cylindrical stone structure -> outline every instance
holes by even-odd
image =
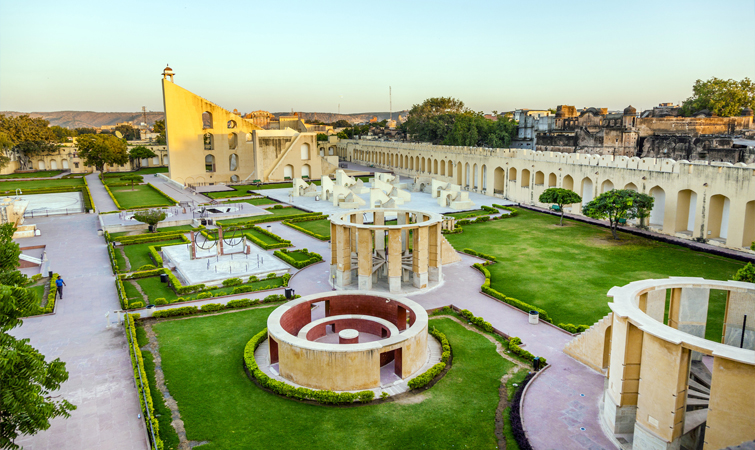
[[[357,344],[359,341],[359,331],[352,329],[344,329],[339,332],[339,344]]]

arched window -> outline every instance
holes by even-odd
[[[334,147],[330,146],[332,147],[329,147],[328,151],[328,155],[330,156],[334,155]]]
[[[229,120],[227,123],[227,128],[229,129],[233,129],[237,127],[237,125],[235,121],[233,120]]]
[[[238,175],[232,175],[230,179],[230,180],[232,180],[230,181],[235,183],[239,181],[239,179],[240,179]]]
[[[236,149],[238,141],[236,133],[229,133],[228,136],[228,145],[230,150]]]
[[[509,181],[512,182],[512,181],[515,182],[517,178],[517,169],[512,167],[512,168],[509,169]]]
[[[213,128],[213,118],[211,113],[207,111],[206,111],[202,113],[203,130],[204,129],[209,129]]]
[[[50,168],[52,170],[56,170],[58,169],[57,164],[57,162],[54,158],[52,161],[51,159]]]
[[[229,156],[229,170],[232,171],[236,171],[238,168],[238,155],[234,153]]]
[[[159,156],[156,156],[152,158],[152,165],[156,166],[160,165],[160,160]]]
[[[529,187],[530,185],[530,179],[531,173],[529,169],[523,169],[522,172],[521,183],[521,187]]]
[[[535,175],[535,185],[544,185],[544,173],[540,171],[537,171]]]
[[[215,172],[215,157],[212,155],[206,155],[205,160],[205,164],[206,172]]]
[[[301,153],[301,159],[304,160],[308,160],[310,159],[309,152],[309,144],[306,143],[302,144],[300,151]]]
[[[293,166],[289,164],[284,167],[284,179],[291,180],[289,179],[293,179]]]
[[[40,160],[39,163],[38,168],[39,166],[39,170],[45,170],[45,164],[44,160]]]
[[[69,163],[67,159],[63,159],[62,162],[62,168],[65,169],[69,169]]]
[[[309,164],[304,164],[302,167],[302,178],[310,178],[310,168]]]
[[[213,145],[213,135],[210,133],[205,133],[204,136],[204,149],[207,150],[213,150],[214,146]]]

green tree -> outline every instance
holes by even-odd
[[[156,120],[153,126],[153,131],[158,134],[157,143],[161,145],[166,145],[166,135],[165,120]]]
[[[24,115],[16,117],[0,115],[0,132],[4,133],[12,144],[12,151],[16,151],[21,169],[29,169],[30,158],[34,156],[45,154],[55,151],[57,147],[56,143],[57,137],[50,127],[48,121],[40,118],[33,118],[27,115]]]
[[[8,155],[12,150],[14,146],[11,140],[5,132],[0,131],[0,169],[6,167],[10,162],[10,158]]]
[[[150,149],[144,146],[136,146],[129,150],[129,158],[136,163],[135,165],[139,168],[141,168],[141,160],[143,159],[155,157],[156,153]]]
[[[633,191],[634,202],[633,205],[634,207],[629,218],[635,218],[639,219],[639,227],[646,230],[645,220],[650,214],[654,205],[654,198],[649,195]]]
[[[75,128],[74,131],[78,137],[78,135],[91,134],[97,134],[97,130],[93,129],[95,128],[90,128],[83,127],[79,128]]]
[[[327,134],[323,133],[318,133],[316,137],[318,142],[323,141],[327,141],[328,139],[328,138]]]
[[[580,203],[582,200],[578,194],[570,190],[561,188],[547,188],[539,197],[539,201],[542,203],[547,203],[556,205],[559,207],[560,215],[560,220],[559,225],[563,227],[564,206],[569,204]]]
[[[125,164],[128,160],[127,145],[125,141],[112,135],[101,135],[84,135],[78,137],[77,142],[80,156],[83,158],[86,165],[94,167],[102,173],[106,164],[113,165],[120,165]]]
[[[618,239],[616,229],[620,220],[630,218],[636,213],[635,208],[635,192],[630,190],[618,190],[615,189],[605,192],[583,206],[582,212],[585,216],[600,220],[609,219],[610,227],[614,239]]]
[[[140,131],[131,125],[126,124],[122,124],[115,127],[114,131],[119,131],[122,135],[122,137],[128,141],[134,140],[138,140],[140,137]]]
[[[341,139],[347,139],[349,138],[347,134],[343,131],[340,131],[337,135],[338,138]]]
[[[58,143],[63,143],[67,142],[69,137],[70,138],[74,137],[78,134],[74,130],[56,125],[50,127],[56,138]]]
[[[140,222],[150,225],[150,230],[154,232],[157,230],[157,224],[166,218],[166,213],[159,209],[151,209],[149,210],[139,211],[134,214],[134,219]]]
[[[342,119],[332,122],[332,126],[335,128],[344,128],[351,127],[351,123],[346,120]]]
[[[743,108],[748,107],[755,110],[755,84],[748,78],[738,81],[731,79],[725,80],[714,77],[706,81],[697,79],[693,87],[693,95],[683,102],[682,109],[682,115],[689,116],[701,110],[709,110],[712,114],[724,117],[737,116],[741,114]]]
[[[744,282],[755,283],[755,266],[751,263],[749,263],[737,271],[733,278],[734,281],[740,281]]]
[[[139,175],[135,174],[128,174],[120,177],[121,182],[122,181],[131,182],[131,189],[133,192],[134,188],[134,184],[136,183],[140,183],[143,181],[143,177]]]
[[[13,223],[7,223],[0,226],[0,284],[5,285],[17,285],[22,286],[26,284],[27,280],[27,276],[18,271],[20,263],[19,257],[21,253],[19,244],[13,241],[13,235],[16,229]]]
[[[422,104],[414,105],[410,110],[407,117],[407,121],[403,124],[402,129],[409,134],[413,140],[440,144],[453,128],[454,122],[458,114],[462,113],[466,110],[462,101],[449,97],[427,98]]]

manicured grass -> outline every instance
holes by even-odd
[[[492,276],[491,287],[509,296],[545,309],[555,322],[591,325],[610,311],[606,294],[611,287],[624,285],[632,281],[673,276],[689,276],[727,280],[745,264],[733,260],[622,233],[618,242],[612,240],[610,231],[604,228],[568,220],[563,221],[568,226],[558,227],[558,218],[521,209],[518,217],[484,223],[464,226],[464,233],[445,236],[456,249],[469,248],[496,256],[499,262],[488,267]],[[720,342],[726,297],[715,291],[711,296],[706,338]]]
[[[43,300],[47,301],[45,300],[47,299],[43,299],[45,290],[45,284],[42,284],[42,285],[30,287],[29,290],[33,291],[36,296],[38,300],[40,305],[41,305]]]
[[[282,208],[278,209],[270,208],[265,211],[272,213],[272,216],[268,215],[264,215],[249,216],[223,220],[218,220],[217,223],[224,226],[236,224],[250,221],[258,218],[265,217],[272,220],[272,217],[283,217],[293,215],[304,214],[308,213],[307,212],[294,207],[290,207],[288,208]]]
[[[279,203],[278,201],[272,200],[268,198],[255,198],[253,199],[249,199],[229,201],[224,203],[247,203],[253,205],[267,205]]]
[[[161,246],[175,244],[179,244],[183,242],[181,239],[174,239],[170,240],[137,244],[126,245],[122,247],[130,263],[132,271],[136,271],[140,267],[147,264],[155,264],[150,256],[148,246]]]
[[[211,192],[202,194],[213,199],[224,198],[229,198],[246,196],[253,195],[246,192],[256,188],[252,185],[240,185],[238,186],[227,186],[234,189],[233,191]]]
[[[126,259],[123,255],[123,254],[119,248],[114,248],[114,251],[115,259],[118,265],[119,270],[122,272],[126,271]]]
[[[293,250],[286,253],[289,256],[293,259],[297,261],[305,261],[311,258],[309,255],[301,250]]]
[[[160,346],[162,366],[171,395],[177,401],[189,440],[208,441],[207,449],[250,448],[283,449],[299,448],[331,450],[336,442],[339,449],[455,449],[495,449],[497,445],[495,434],[495,410],[499,401],[498,392],[501,376],[513,366],[497,354],[494,345],[485,338],[448,319],[434,319],[429,322],[446,334],[453,348],[453,368],[433,388],[405,402],[393,402],[349,408],[303,404],[264,391],[247,378],[240,360],[245,345],[254,334],[266,326],[266,318],[274,308],[261,308],[235,313],[159,323],[154,326]]]
[[[189,232],[194,228],[190,225],[185,225],[166,227],[160,227],[158,223],[158,232],[184,231]],[[114,238],[129,235],[135,235],[146,234],[150,233],[148,229],[144,229],[136,232],[131,231],[123,232],[110,233],[110,236]]]
[[[135,286],[130,281],[126,280],[127,281],[123,281],[124,290],[127,298],[130,299],[134,299],[138,300],[143,301],[143,296],[139,292]]]
[[[5,179],[28,178],[42,178],[51,177],[59,175],[63,171],[57,170],[52,171],[40,171],[25,173],[17,173],[2,175],[0,175],[0,179]]]
[[[157,386],[156,381],[154,357],[152,353],[142,349],[142,354],[144,362],[144,366],[154,407],[156,417],[158,421],[158,427],[164,450],[177,450],[180,442],[178,435],[175,429],[172,425],[172,418],[170,409],[166,405],[163,397]]]
[[[8,181],[0,183],[0,191],[6,191],[18,189],[24,190],[25,189],[32,189],[49,188],[65,186],[80,186],[85,184],[83,178],[59,178],[61,179],[24,181]]]
[[[181,296],[177,295],[170,287],[168,283],[161,283],[159,277],[149,277],[135,280],[141,287],[144,293],[148,296],[150,303],[154,303],[154,300],[158,298],[164,298],[170,303],[174,302],[180,297],[186,300],[196,299],[198,294],[189,294]],[[267,288],[271,289],[280,287],[283,283],[282,278],[275,278],[270,280],[264,279],[255,282],[245,283],[241,285],[216,289],[211,291],[214,297],[231,294],[236,287],[243,286],[250,286],[257,289]],[[245,295],[254,296],[256,292],[250,292]]]
[[[490,215],[492,213],[484,210],[474,210],[472,211],[468,211],[464,212],[447,214],[442,214],[445,216],[449,216],[454,217],[458,219],[468,218],[482,216]]]
[[[128,172],[110,172],[103,175],[104,178],[119,178],[124,175],[129,174],[145,175],[149,175],[157,173],[169,173],[169,167],[149,167],[147,168],[143,168],[136,171]]]
[[[122,208],[127,209],[137,208],[151,206],[171,206],[175,205],[162,195],[154,188],[147,184],[135,185],[133,191],[129,185],[109,188]]]
[[[320,219],[322,220],[306,221],[300,222],[296,222],[295,225],[321,235],[330,238],[330,220],[326,219]]]
[[[259,232],[253,229],[245,230],[244,231],[245,234],[249,234],[259,239],[266,244],[277,244],[281,242],[281,241],[265,234]]]

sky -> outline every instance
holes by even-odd
[[[755,78],[755,2],[751,0],[692,1],[442,1],[368,2],[350,1],[176,1],[172,0],[119,2],[108,0],[0,0],[0,110],[31,111],[83,110],[92,111],[162,111],[161,73],[167,63],[176,72],[175,83],[225,108],[247,112],[260,109],[270,111],[339,112],[349,113],[389,110],[388,88],[392,87],[394,111],[405,110],[429,97],[452,96],[479,112],[553,108],[560,104],[621,109],[631,104],[641,111],[663,102],[679,102],[691,96],[694,80],[715,77],[729,79]]]

